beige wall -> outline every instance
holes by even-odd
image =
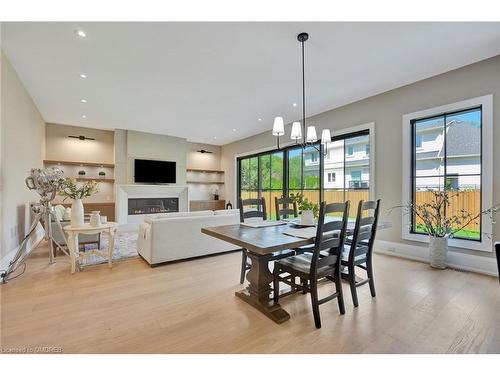
[[[46,153],[45,158],[49,160],[77,161],[109,163],[114,163],[114,132],[110,131],[49,123],[46,127]],[[81,140],[67,137],[70,135],[82,135],[96,140]]]
[[[43,119],[30,96],[25,89],[7,58],[2,51],[1,56],[1,114],[0,118],[1,124],[1,207],[2,227],[1,251],[0,255],[3,256],[17,247],[24,233],[25,223],[30,218],[25,218],[25,206],[26,202],[39,200],[37,194],[27,189],[24,182],[31,168],[42,167],[45,143],[45,124]]]
[[[115,178],[117,183],[126,183],[130,184],[134,183],[134,159],[145,159],[169,161],[176,161],[176,184],[186,184],[186,165],[187,143],[186,139],[162,135],[132,131],[121,130],[117,129],[115,132],[115,155],[116,159],[115,168]]]
[[[494,94],[494,144],[500,144],[500,132],[498,128],[500,121],[500,55],[496,57],[369,98],[312,117],[309,122],[317,126],[319,135],[321,128],[340,129],[375,121],[376,136],[375,175],[375,186],[376,196],[382,199],[383,206],[382,215],[384,219],[392,221],[393,227],[382,231],[377,235],[379,239],[403,243],[408,241],[401,240],[401,215],[395,211],[389,215],[388,211],[391,207],[402,204],[402,115],[424,109],[434,107],[488,94]],[[235,155],[275,145],[276,139],[271,134],[271,129],[266,132],[222,147],[222,167],[226,172],[226,196],[235,199]],[[493,203],[500,202],[500,151],[494,154],[494,188]],[[500,225],[496,224],[493,237],[500,240]],[[476,255],[493,257],[492,253],[473,252]],[[467,250],[455,249],[453,250],[467,253]],[[289,137],[290,131],[289,127],[286,132]]]
[[[212,145],[197,143],[187,142],[187,168],[199,169],[203,169],[218,170],[221,168],[221,147]],[[204,149],[213,153],[201,153],[196,151]]]

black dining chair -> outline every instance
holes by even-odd
[[[255,198],[245,199],[239,198],[240,222],[244,222],[247,218],[261,218],[265,221],[267,219],[266,202],[263,196],[260,198]],[[240,284],[244,283],[246,272],[252,267],[248,255],[248,250],[242,248],[242,258],[240,276]],[[295,254],[294,250],[283,250],[272,254],[270,261],[281,259]]]
[[[297,206],[297,202],[288,197],[285,196],[281,198],[275,197],[276,220],[281,220],[281,218],[288,218],[289,215],[293,215],[294,219],[298,217],[298,211]]]
[[[356,220],[354,231],[352,237],[347,239],[341,262],[341,264],[348,272],[341,275],[349,281],[354,306],[358,308],[358,300],[356,288],[368,283],[372,297],[376,296],[373,272],[372,257],[373,247],[377,229],[380,203],[380,199],[376,201],[359,201]],[[357,267],[366,271],[367,275],[367,279],[357,279],[355,271]]]
[[[290,286],[294,290],[302,290],[311,293],[311,300],[314,319],[316,328],[321,328],[321,323],[319,306],[333,299],[337,298],[340,313],[345,315],[345,309],[341,282],[340,263],[345,241],[349,209],[349,201],[345,202],[326,204],[326,202],[321,202],[319,218],[317,226],[314,250],[312,254],[307,253],[293,256],[274,262],[273,298],[275,302],[279,303],[279,283],[282,282]],[[318,281],[325,278],[335,283],[335,293],[318,300]],[[340,214],[343,219],[325,222],[326,214]],[[301,280],[300,284],[295,282],[297,278]]]

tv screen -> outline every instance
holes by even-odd
[[[176,183],[176,162],[151,160],[135,159],[135,175],[134,181],[144,183]]]

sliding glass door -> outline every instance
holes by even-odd
[[[353,133],[333,138],[333,142],[328,145],[327,153],[325,157],[313,147],[290,146],[282,150],[275,150],[238,158],[238,197],[245,198],[265,197],[270,218],[274,218],[276,214],[274,201],[276,197],[301,192],[311,201],[318,203],[323,200],[328,203],[337,202],[351,201],[350,217],[355,217],[359,200],[368,200],[370,188],[370,139],[369,130]]]

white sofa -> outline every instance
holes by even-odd
[[[201,233],[201,228],[214,226],[235,224],[239,224],[239,209],[231,210],[203,211],[170,213],[147,216],[139,228],[137,244],[138,253],[151,265],[160,263],[237,250],[239,247]]]

